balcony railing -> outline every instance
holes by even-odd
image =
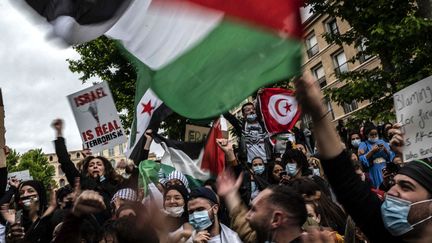
[[[315,44],[315,45],[308,49],[307,52],[308,58],[310,58],[317,54],[319,51],[318,44]]]
[[[369,55],[363,54],[361,56],[360,54],[359,61],[361,63],[363,63],[370,59],[372,56],[373,55]]]
[[[326,78],[324,77],[322,77],[317,80],[317,81],[322,89],[324,87],[327,85],[326,80]]]
[[[348,72],[348,64],[347,62],[343,64],[342,64],[334,69],[336,75],[339,75],[343,73]]]

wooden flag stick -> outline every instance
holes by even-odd
[[[1,89],[0,87],[0,168],[2,168],[6,167],[6,157],[4,147],[5,149],[5,135],[4,118],[5,118],[3,101]]]

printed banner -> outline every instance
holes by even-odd
[[[68,99],[73,111],[80,133],[84,147],[89,149],[94,153],[107,149],[126,142],[126,136],[113,100],[112,95],[106,82],[103,82],[68,96]]]
[[[403,161],[407,162],[417,159],[432,157],[432,75],[394,94],[393,98],[397,121],[402,124],[402,131],[404,135]]]

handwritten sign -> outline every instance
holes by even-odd
[[[209,127],[205,127],[188,124],[186,124],[185,135],[185,141],[188,142],[197,142],[206,141],[206,139],[210,131],[210,129]]]
[[[402,130],[405,134],[404,135],[405,145],[403,149],[404,161],[406,162],[423,158],[432,157],[432,75],[394,94],[394,106],[396,111],[397,121],[403,125]]]
[[[94,153],[96,153],[122,143],[126,142],[126,136],[123,129],[109,88],[106,82],[103,82],[68,96],[68,99],[71,106],[80,132],[84,147],[89,149]]]

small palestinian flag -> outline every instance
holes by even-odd
[[[226,122],[223,117],[214,123],[207,140],[199,143],[170,140],[158,135],[154,135],[154,141],[162,146],[165,152],[161,160],[161,167],[165,174],[168,174],[174,170],[182,172],[187,178],[191,188],[202,185],[202,183],[208,179],[216,177],[224,168],[225,156],[223,152],[216,143],[216,138],[222,138],[222,132],[227,130]]]

